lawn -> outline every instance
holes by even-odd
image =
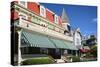
[[[41,64],[49,64],[54,63],[54,59],[53,61],[50,57],[37,57],[39,58],[34,58],[26,60],[22,62],[22,65],[28,65]]]

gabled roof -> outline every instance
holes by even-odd
[[[72,30],[74,33],[73,34],[77,33],[75,32],[79,33],[82,38],[82,35],[80,31],[80,28],[73,28]]]

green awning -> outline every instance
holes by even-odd
[[[24,41],[24,44],[21,45],[23,45],[31,47],[35,47],[48,48],[54,48],[67,49],[74,50],[78,50],[74,44],[73,43],[62,40],[54,38],[51,38],[50,36],[50,38],[47,36],[34,32],[30,31],[32,32],[24,30],[22,32],[22,37],[20,38],[24,39],[20,41]]]
[[[63,41],[63,40],[56,39],[52,38],[49,39],[54,43],[57,48],[66,49],[68,49],[68,47]]]
[[[74,44],[73,43],[64,41],[64,42],[68,47],[68,49],[73,50],[78,50]]]
[[[32,47],[40,47],[43,48],[41,47],[46,48],[56,48],[54,44],[48,39],[48,37],[41,34],[39,34],[35,32],[31,32],[24,30],[22,32],[22,36],[24,36],[23,40],[24,39],[30,44],[26,44],[29,46]]]

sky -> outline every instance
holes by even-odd
[[[64,8],[66,13],[69,18],[69,21],[71,22],[69,22],[72,28],[78,28],[79,27],[81,32],[83,36],[87,36],[92,34],[97,36],[97,7],[95,6],[86,6],[88,5],[84,6],[80,5],[75,5],[61,4],[56,4],[44,3],[40,3],[40,4],[54,12],[56,14],[60,16],[61,16],[63,8]]]

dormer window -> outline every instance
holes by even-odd
[[[46,17],[46,11],[44,6],[40,6],[40,14],[42,17]]]
[[[25,6],[25,1],[20,1],[20,4]]]
[[[19,4],[24,7],[27,7],[27,2],[23,1],[19,1]]]
[[[67,28],[70,33],[70,25],[67,25]]]
[[[58,17],[59,16],[55,15],[55,23],[59,24],[58,23]]]

